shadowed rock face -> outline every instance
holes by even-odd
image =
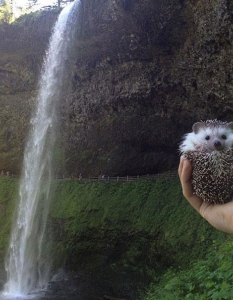
[[[232,95],[233,91],[232,68],[232,54],[233,31],[232,20],[233,6],[226,1],[204,1],[144,0],[82,0],[80,9],[76,43],[71,50],[71,57],[67,64],[70,72],[65,86],[64,100],[61,106],[62,129],[65,161],[64,171],[69,174],[98,175],[102,173],[116,175],[155,173],[176,167],[178,163],[178,145],[183,134],[191,130],[191,126],[195,121],[216,118],[226,121],[232,120]],[[34,54],[34,60],[30,60],[31,64],[26,62],[23,70],[32,72],[30,84],[25,85],[35,90],[35,77],[41,61],[42,53]],[[17,141],[21,142],[20,133]],[[16,54],[20,56],[18,48]],[[23,78],[28,78],[25,74]]]
[[[177,147],[179,139],[179,126],[174,122],[177,112],[172,116],[167,114],[168,106],[166,99],[169,93],[161,90],[161,86],[164,81],[164,67],[169,66],[177,48],[181,45],[185,35],[185,30],[181,26],[182,4],[178,1],[130,1],[83,1],[81,7],[81,24],[79,30],[79,41],[76,45],[76,50],[73,56],[76,63],[73,67],[73,76],[71,93],[67,100],[67,107],[69,107],[69,114],[65,124],[73,130],[69,130],[68,152],[72,154],[69,158],[67,163],[69,167],[78,166],[73,172],[91,173],[97,175],[101,173],[114,175],[141,174],[158,172],[176,166],[178,158]],[[173,94],[182,89],[179,84],[175,84]],[[170,134],[174,129],[178,134]],[[174,23],[178,27],[173,31]],[[166,90],[171,88],[166,86]]]

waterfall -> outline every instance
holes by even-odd
[[[20,183],[19,192],[19,202],[12,229],[8,254],[5,265],[7,276],[7,280],[3,294],[8,295],[18,296],[25,295],[35,290],[46,287],[49,278],[50,266],[49,247],[50,241],[45,241],[45,235],[49,206],[51,198],[51,181],[53,177],[53,161],[58,123],[57,119],[58,105],[64,86],[64,79],[69,46],[73,35],[74,27],[72,23],[72,17],[80,0],[77,0],[62,10],[54,27],[39,84],[39,90],[37,99],[35,112],[31,120],[31,128],[27,144],[25,149],[23,167]]]

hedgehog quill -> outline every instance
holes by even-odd
[[[203,201],[215,204],[222,204],[230,201],[233,197],[233,122],[224,122],[217,120],[208,120],[195,123],[192,127],[193,131],[185,135],[183,141],[179,147],[181,154],[192,162],[193,169],[192,178],[192,184],[195,194],[200,197]]]

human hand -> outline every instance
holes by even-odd
[[[219,230],[223,231],[227,233],[233,234],[233,201],[223,204],[212,204],[204,201],[193,193],[192,183],[191,185],[192,167],[191,162],[187,159],[181,157],[180,163],[178,171],[183,191],[184,196],[193,207],[197,210],[200,215],[204,218],[214,227]]]

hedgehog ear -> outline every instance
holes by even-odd
[[[205,126],[206,125],[202,122],[196,122],[198,123],[194,123],[192,127],[193,132],[196,134],[200,131],[200,129],[204,128]]]
[[[228,124],[227,122],[227,127],[232,130],[233,130],[233,122],[229,122]]]

